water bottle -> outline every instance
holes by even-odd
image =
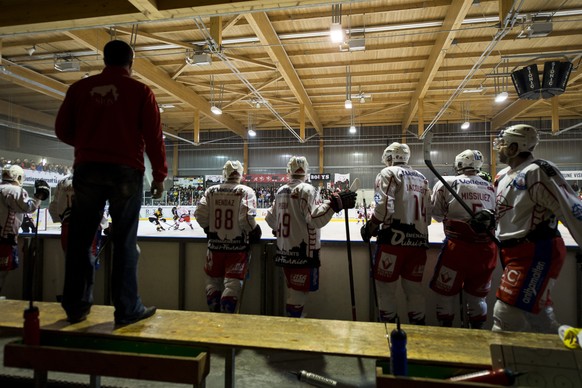
[[[390,349],[391,357],[390,355],[391,374],[398,376],[408,376],[407,351],[406,347],[407,343],[407,334],[401,329],[400,320],[397,316],[396,321],[397,327],[390,333]]]
[[[40,345],[40,331],[39,310],[36,306],[32,306],[24,311],[24,331],[23,340],[24,344],[29,345]]]

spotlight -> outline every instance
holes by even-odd
[[[220,115],[222,114],[222,110],[218,107],[214,105],[212,106],[211,107],[211,112],[216,115]]]
[[[346,99],[345,102],[345,109],[352,109],[352,103],[351,99]]]
[[[356,133],[356,129],[355,125],[351,125],[349,128],[349,133],[354,134]]]
[[[252,130],[254,129],[249,129],[248,131],[248,135],[251,137],[255,137],[256,135],[256,131]]]
[[[333,43],[342,43],[344,40],[344,32],[340,23],[332,23],[330,29],[330,38]]]
[[[465,130],[469,128],[470,127],[470,123],[469,121],[465,121],[461,126],[461,129]]]
[[[496,95],[495,100],[496,103],[500,103],[506,101],[508,97],[508,92],[504,91],[502,91]]]

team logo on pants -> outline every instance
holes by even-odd
[[[397,257],[394,255],[382,252],[378,268],[378,274],[382,276],[389,277],[393,274],[395,268],[395,264]]]
[[[443,266],[440,271],[438,277],[437,276],[436,288],[443,291],[449,291],[453,285],[455,279],[457,275],[457,271],[455,271],[447,267]]]

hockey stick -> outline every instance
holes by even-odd
[[[234,313],[239,314],[243,299],[246,284],[250,274],[251,254],[251,249],[249,249],[248,254],[247,265],[245,273],[242,282],[241,290]]]
[[[38,307],[34,306],[34,296],[35,288],[34,283],[35,265],[38,258],[38,252],[39,248],[38,239],[38,229],[40,217],[40,203],[37,212],[37,218],[33,241],[29,250],[30,261],[29,276],[30,285],[29,286],[29,304],[28,308],[24,310],[24,319],[23,342],[27,345],[40,345],[40,334],[39,311]]]
[[[353,271],[352,259],[351,246],[349,226],[349,222],[348,209],[344,209],[345,219],[346,236],[347,244],[348,262],[349,276],[350,290],[352,310],[352,320],[357,322],[356,313],[356,307],[354,286]],[[349,191],[354,192],[358,190],[360,183],[359,178],[355,178],[350,187],[349,186]]]
[[[370,272],[372,283],[373,294],[376,311],[379,318],[379,307],[377,293],[376,285],[374,275],[374,257],[371,239],[367,243],[370,261]],[[364,210],[365,228],[368,221],[367,212],[366,200],[363,199]]]
[[[425,132],[425,136],[423,140],[424,161],[427,166],[433,173],[442,184],[467,212],[473,219],[476,215],[471,208],[467,204],[442,176],[435,168],[431,160],[431,149],[433,133],[431,132]],[[501,248],[501,245],[499,241],[492,232],[488,229],[486,229],[485,232],[498,247]]]

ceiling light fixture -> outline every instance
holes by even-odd
[[[221,108],[220,107],[222,103],[222,100],[224,89],[223,85],[221,85],[219,96],[218,101],[219,99],[219,103],[217,105],[215,98],[215,94],[214,77],[212,74],[210,78],[211,96],[210,94],[211,100],[211,109],[210,107],[211,112],[215,115],[220,115],[223,113]]]
[[[25,49],[28,55],[31,56],[35,53],[36,49],[36,47],[34,44],[33,46]]]
[[[57,56],[54,63],[54,69],[61,72],[71,72],[80,71],[80,62],[77,58],[70,56],[59,57]]]
[[[507,100],[509,95],[507,91],[508,87],[508,76],[500,74],[508,74],[508,59],[502,59],[502,62],[496,65],[494,71],[494,75],[497,75],[494,79],[495,99],[495,103],[501,103]],[[503,73],[499,73],[498,67],[502,64],[504,66]]]
[[[211,54],[202,52],[192,52],[191,50],[187,50],[186,56],[185,60],[187,64],[191,65],[202,66],[211,65],[212,63],[212,59]]]
[[[462,113],[464,120],[464,121],[461,126],[462,131],[463,130],[465,130],[469,129],[470,125],[469,114],[469,108],[468,103],[463,103],[462,106]]]
[[[354,110],[352,110],[351,113],[351,120],[350,122],[351,124],[349,128],[349,133],[351,134],[355,134],[357,131],[356,127],[354,123]]]
[[[254,130],[255,126],[254,123],[254,119],[253,115],[250,110],[248,114],[248,121],[247,126],[248,130],[247,133],[249,137],[255,137],[256,135],[256,131]]]
[[[213,105],[212,105],[210,109],[213,114],[217,115],[221,115],[222,113],[222,109],[217,106]]]
[[[506,91],[502,91],[496,95],[495,100],[496,103],[500,103],[506,101],[508,97],[508,92]]]
[[[332,4],[332,20],[330,28],[330,38],[333,43],[342,43],[344,40],[344,32],[342,28],[341,21],[341,4]]]

